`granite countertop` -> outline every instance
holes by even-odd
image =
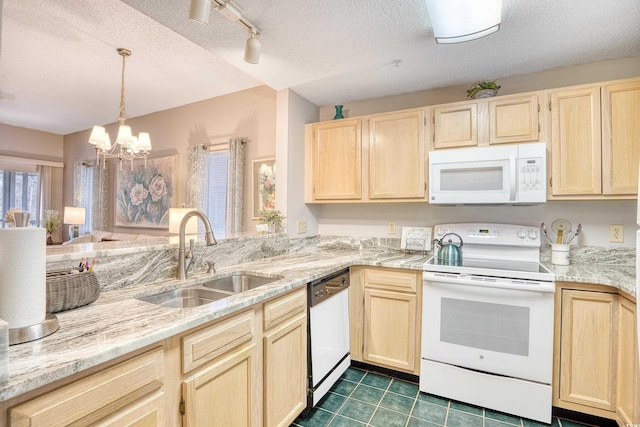
[[[7,380],[0,383],[0,401],[6,400],[165,339],[236,311],[303,286],[308,282],[352,265],[363,265],[420,270],[428,257],[423,255],[406,255],[398,251],[341,249],[317,247],[218,269],[215,276],[200,275],[185,281],[166,279],[131,287],[111,290],[102,293],[96,302],[88,306],[57,314],[61,329],[49,336],[32,342],[9,347],[9,375]],[[242,271],[281,276],[282,278],[264,286],[225,298],[208,305],[186,309],[166,308],[135,299],[135,297],[202,283],[216,276],[222,276],[234,271]],[[605,284],[618,288],[635,297],[635,268],[615,266],[606,267],[589,264],[564,267],[554,266],[543,261],[558,276],[558,280]]]

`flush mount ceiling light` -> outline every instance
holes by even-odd
[[[237,22],[249,30],[250,36],[247,40],[245,46],[245,52],[244,59],[247,63],[254,64],[258,64],[261,48],[261,42],[255,37],[260,33],[256,26],[250,23],[244,16],[244,11],[232,1],[212,0],[191,0],[189,19],[202,23],[208,23],[210,10],[212,1],[216,6],[216,10],[227,19],[232,22]]]
[[[101,156],[103,160],[103,168],[106,164],[106,158],[117,158],[120,162],[120,167],[122,170],[122,162],[128,160],[132,163],[134,159],[140,158],[144,158],[146,168],[146,157],[152,148],[149,133],[141,131],[137,137],[132,135],[131,127],[125,124],[125,63],[126,57],[131,56],[131,51],[124,48],[117,48],[118,54],[122,56],[122,67],[120,97],[120,114],[118,119],[119,125],[118,134],[114,145],[112,147],[109,135],[103,126],[94,126],[88,142],[95,146],[98,164]]]
[[[458,43],[477,39],[498,31],[501,21],[502,0],[425,0],[437,43],[443,44]]]

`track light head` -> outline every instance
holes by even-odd
[[[261,48],[261,43],[256,37],[256,32],[252,30],[250,37],[247,39],[245,47],[245,53],[244,58],[245,62],[252,64],[258,64]]]
[[[211,0],[191,0],[189,19],[193,20],[200,23],[208,24],[211,7]]]

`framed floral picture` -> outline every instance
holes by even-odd
[[[115,225],[126,227],[155,228],[169,228],[169,208],[173,206],[175,191],[177,155],[146,160],[146,168],[144,160],[135,160],[132,165],[130,162],[123,163],[121,171],[117,165],[116,189]]]
[[[275,159],[269,159],[253,160],[253,218],[257,219],[259,210],[275,210],[276,183],[275,185],[276,170]]]

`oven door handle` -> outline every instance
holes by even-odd
[[[430,272],[423,272],[423,283],[430,282],[443,283],[455,285],[463,285],[479,287],[485,287],[521,291],[553,293],[555,292],[555,284],[548,282],[536,282],[527,280],[526,283],[493,282],[481,280],[475,280],[463,277],[452,277]]]

